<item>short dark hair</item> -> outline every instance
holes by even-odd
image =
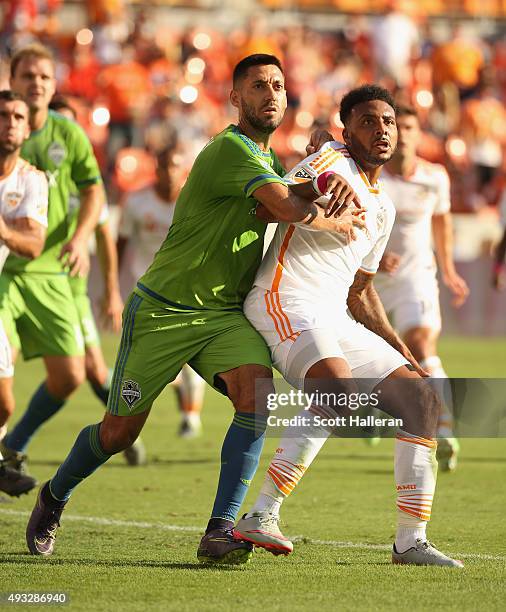
[[[274,65],[278,67],[282,74],[284,74],[281,62],[276,56],[268,54],[254,54],[246,57],[237,63],[233,71],[233,87],[235,88],[239,81],[245,77],[249,69],[255,66]]]
[[[10,68],[10,74],[11,78],[15,76],[17,67],[20,62],[27,57],[34,57],[38,59],[48,59],[55,67],[55,59],[51,50],[38,42],[36,42],[20,48],[15,52],[11,59]]]
[[[77,113],[75,109],[65,96],[59,94],[55,94],[51,100],[49,104],[49,109],[58,112],[62,110],[68,110],[77,118]]]
[[[10,90],[1,90],[0,93],[0,100],[5,102],[22,101],[26,104],[25,100],[24,99],[21,95]]]
[[[385,89],[377,85],[371,84],[367,84],[351,90],[342,98],[340,108],[340,116],[342,123],[346,125],[350,117],[353,108],[357,105],[369,101],[380,100],[385,102],[388,104],[396,111],[396,107],[395,102],[391,94]]]
[[[409,105],[400,105],[396,107],[396,117],[398,118],[402,116],[414,116],[418,121],[418,114],[415,108]]]

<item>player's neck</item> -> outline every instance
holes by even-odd
[[[31,131],[35,131],[39,130],[43,127],[46,122],[48,115],[48,109],[48,108],[35,110],[30,112],[30,118],[29,122]]]
[[[405,179],[409,178],[414,173],[416,166],[416,157],[400,157],[395,156],[392,160],[387,163],[386,166],[387,170],[392,174],[400,176]]]
[[[260,149],[267,152],[270,150],[270,146],[271,138],[272,134],[257,130],[254,128],[246,121],[242,118],[240,118],[238,124],[240,131],[256,144],[257,144]]]
[[[6,178],[14,169],[19,158],[19,150],[4,155],[0,155],[0,180]]]

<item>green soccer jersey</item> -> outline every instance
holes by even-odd
[[[22,147],[21,156],[37,168],[45,172],[49,188],[48,222],[47,237],[42,254],[32,261],[10,254],[3,269],[10,274],[17,274],[22,272],[59,273],[63,271],[62,265],[57,259],[63,245],[70,237],[70,227],[71,219],[68,213],[69,196],[75,184],[79,189],[101,181],[100,172],[90,142],[81,128],[72,121],[50,110],[44,127],[32,133]]]
[[[255,217],[255,202],[252,196],[256,189],[268,183],[283,183],[284,171],[273,151],[264,152],[235,126],[231,125],[211,140],[198,156],[177,201],[173,222],[166,238],[150,267],[139,282],[139,288],[162,302],[197,309],[230,309],[241,308],[246,295],[251,287],[262,256],[263,241],[266,225]]]

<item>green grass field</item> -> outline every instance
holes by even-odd
[[[460,465],[455,475],[440,474],[429,535],[443,551],[453,553],[466,562],[465,570],[391,566],[389,551],[395,531],[395,514],[391,439],[372,449],[359,440],[330,440],[284,509],[284,531],[289,535],[302,534],[291,557],[276,558],[261,550],[247,566],[228,569],[207,568],[197,565],[195,551],[214,497],[219,461],[219,450],[232,413],[226,401],[208,390],[203,417],[205,435],[198,440],[182,441],[175,436],[178,420],[170,388],[159,399],[142,434],[149,450],[150,465],[139,468],[127,468],[121,457],[115,457],[77,490],[63,517],[55,554],[49,559],[32,558],[25,549],[24,529],[35,498],[34,493],[14,501],[2,499],[0,505],[0,593],[27,591],[66,592],[74,610],[335,610],[501,610],[506,596],[505,504],[506,498],[506,440],[463,440]],[[35,439],[30,448],[30,469],[41,481],[51,476],[68,451],[81,426],[101,420],[102,408],[88,389],[83,387]],[[450,376],[506,377],[506,340],[445,340],[440,345]],[[18,365],[16,385],[18,417],[43,374],[40,361]],[[269,439],[246,505],[255,497],[276,441]],[[113,361],[116,338],[105,338],[104,348],[109,361]]]

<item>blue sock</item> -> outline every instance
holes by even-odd
[[[69,454],[57,471],[55,475],[49,482],[49,488],[52,495],[56,500],[65,501],[69,498],[74,488],[84,479],[90,475],[99,467],[109,459],[112,455],[107,454],[103,449],[99,437],[100,423],[85,427],[79,434]]]
[[[244,413],[236,412],[232,423],[227,433],[223,443],[221,455],[221,468],[217,492],[208,530],[222,525],[223,520],[233,523],[236,518],[257,468],[265,437],[266,419],[252,413]]]
[[[51,396],[48,391],[44,381],[33,395],[25,412],[14,428],[4,439],[5,446],[12,450],[19,452],[24,452],[32,436],[39,428],[42,425],[61,409],[66,400],[57,399]]]
[[[109,370],[109,374],[104,384],[103,385],[99,385],[95,383],[89,383],[95,395],[102,401],[105,406],[107,406],[111,384],[111,373]]]

